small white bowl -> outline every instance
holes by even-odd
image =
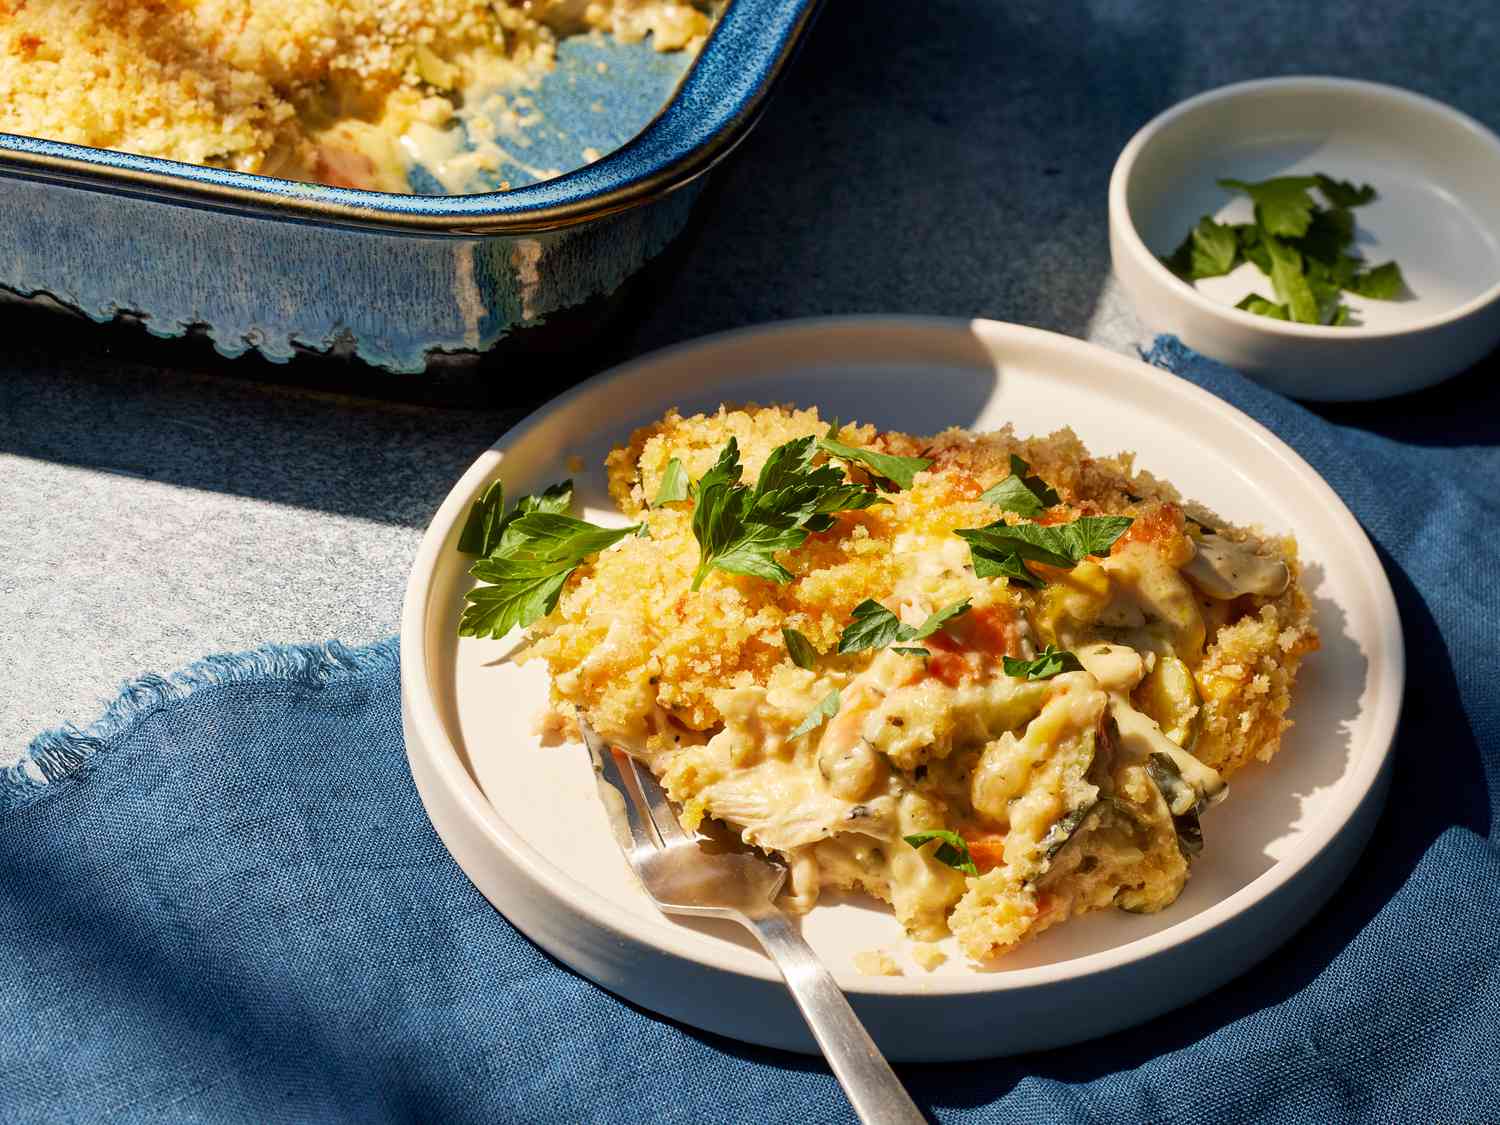
[[[1126,145],[1113,170],[1109,194],[1111,254],[1115,273],[1147,328],[1177,334],[1185,343],[1295,398],[1325,401],[1371,400],[1425,388],[1466,369],[1500,342],[1500,138],[1478,122],[1434,100],[1381,84],[1324,77],[1295,77],[1253,81],[1223,87],[1182,102],[1151,121]],[[1357,248],[1371,264],[1397,260],[1412,294],[1401,301],[1372,301],[1345,294],[1358,325],[1340,328],[1274,321],[1232,307],[1251,291],[1273,297],[1269,279],[1247,263],[1229,275],[1190,284],[1175,277],[1157,257],[1169,254],[1204,214],[1235,223],[1252,219],[1250,200],[1216,186],[1225,176],[1250,181],[1317,172],[1376,187],[1378,199],[1356,210]]]

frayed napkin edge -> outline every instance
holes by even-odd
[[[352,647],[337,641],[298,645],[266,645],[249,651],[208,656],[168,676],[147,674],[126,683],[100,719],[83,730],[71,724],[37,735],[18,761],[0,769],[0,815],[27,806],[84,770],[108,745],[154,714],[181,704],[198,691],[238,684],[295,683],[316,686],[399,666],[398,638],[391,637],[367,646]]]

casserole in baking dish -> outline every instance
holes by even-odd
[[[205,333],[226,356],[255,349],[272,360],[288,360],[300,349],[353,355],[394,372],[421,372],[438,356],[483,353],[503,339],[522,337],[569,311],[599,306],[682,231],[704,172],[731,149],[753,123],[816,9],[816,0],[734,0],[721,11],[696,57],[615,36],[577,35],[558,41],[555,60],[530,96],[566,137],[556,156],[541,157],[542,138],[526,149],[525,164],[562,175],[527,183],[525,170],[496,169],[497,183],[511,177],[514,190],[455,194],[436,181],[415,185],[435,194],[394,193],[308,182],[16,134],[0,134],[0,222],[10,251],[0,269],[0,289],[25,298],[44,296],[101,321],[131,313],[159,336]],[[601,118],[609,148],[590,152],[567,123]]]

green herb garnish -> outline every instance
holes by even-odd
[[[540,502],[555,504],[561,494],[555,485],[539,498],[525,497],[516,508],[526,513],[507,520],[495,548],[472,566],[469,573],[488,585],[477,586],[468,593],[459,628],[460,636],[502,637],[513,628],[527,626],[554,610],[567,579],[581,563],[623,538],[637,534],[639,525],[610,529],[536,506]]]
[[[858,462],[876,479],[891,486],[885,490],[909,490],[913,486],[915,474],[929,468],[933,462],[929,459],[908,457],[886,454],[864,448],[847,445],[836,440],[840,424],[835,420],[831,425],[827,436],[818,440],[819,447],[831,456],[847,462]]]
[[[466,554],[487,556],[501,546],[507,528],[519,518],[533,512],[566,513],[571,506],[573,487],[571,479],[555,484],[536,496],[523,496],[509,512],[505,512],[503,483],[497,480],[490,484],[472,507],[457,545],[457,550]]]
[[[1047,508],[1060,502],[1059,494],[1039,478],[1030,474],[1030,465],[1023,459],[1013,454],[1009,457],[1011,474],[986,490],[980,497],[982,501],[1023,516],[1034,517]]]
[[[912,848],[919,848],[932,841],[942,841],[933,853],[933,858],[950,867],[970,875],[978,876],[979,872],[966,843],[961,836],[949,830],[938,829],[923,831],[902,837]]]
[[[837,647],[839,654],[882,648],[895,644],[921,640],[933,635],[949,621],[968,611],[970,603],[967,599],[949,605],[933,613],[918,627],[906,626],[893,612],[874,600],[866,599],[852,610],[853,621],[844,629]],[[926,649],[907,647],[900,650],[912,655],[929,655]]]
[[[664,471],[656,496],[652,502],[652,507],[658,508],[666,504],[684,501],[689,498],[689,483],[687,474],[680,460],[675,456],[670,458]]]
[[[1238,262],[1240,252],[1234,228],[1217,222],[1208,216],[1204,216],[1169,258],[1163,260],[1175,273],[1190,280],[1224,275],[1230,272]]]
[[[1229,178],[1218,179],[1217,183],[1220,187],[1245,193],[1252,199],[1255,208],[1256,224],[1263,232],[1276,236],[1299,238],[1307,233],[1316,205],[1308,190],[1317,187],[1320,181],[1315,177],[1292,176],[1275,178],[1255,183]]]
[[[1244,298],[1234,307],[1273,319],[1290,320],[1290,315],[1287,306],[1273,302],[1258,294],[1252,293]]]
[[[1355,275],[1347,287],[1358,294],[1368,298],[1386,300],[1393,299],[1401,295],[1405,289],[1404,280],[1396,263],[1390,262]]]
[[[1005,675],[1032,681],[1048,679],[1062,673],[1081,670],[1083,665],[1073,653],[1047,645],[1034,659],[1026,660],[1004,656],[1002,660]]]
[[[783,626],[782,631],[788,653],[794,664],[803,669],[814,669],[818,656],[817,651],[810,641],[796,629]]]
[[[1009,526],[1003,520],[982,528],[956,529],[955,533],[968,542],[975,574],[980,577],[1004,577],[1034,588],[1041,588],[1045,583],[1023,564],[1028,561],[1069,569],[1091,555],[1105,555],[1133,521],[1130,516],[1085,516],[1067,524],[1043,525],[1028,522]]]
[[[1315,178],[1319,190],[1334,208],[1347,209],[1363,205],[1374,200],[1377,194],[1372,185],[1365,184],[1357,188],[1349,181],[1337,181],[1323,174],[1316,174]]]
[[[1161,260],[1177,275],[1188,282],[1229,274],[1242,261],[1251,262],[1271,280],[1275,300],[1251,292],[1234,307],[1268,318],[1338,327],[1350,324],[1350,309],[1340,298],[1347,291],[1369,299],[1392,300],[1407,292],[1400,270],[1394,261],[1366,269],[1364,259],[1354,252],[1355,224],[1351,209],[1375,200],[1375,188],[1319,175],[1277,177],[1256,183],[1221,178],[1219,186],[1247,194],[1254,203],[1254,223],[1224,225],[1205,215],[1171,255]],[[1312,192],[1320,194],[1328,206],[1320,206]]]
[[[834,689],[789,733],[788,739],[795,739],[809,733],[837,714],[841,705],[839,690]]]
[[[700,560],[691,587],[696,591],[711,569],[762,578],[785,584],[794,576],[773,558],[776,551],[799,548],[812,532],[825,531],[833,525],[832,513],[867,508],[883,501],[877,493],[848,481],[843,471],[831,465],[811,466],[818,448],[812,435],[780,445],[769,454],[754,488],[741,484],[742,469],[736,440],[732,436],[715,465],[696,482],[692,529],[700,547]]]

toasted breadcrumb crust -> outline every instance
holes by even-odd
[[[606,458],[610,495],[627,518],[647,524],[650,538],[628,538],[574,572],[554,612],[536,624],[523,658],[544,660],[552,674],[554,704],[563,715],[584,711],[596,726],[671,764],[667,788],[684,801],[684,822],[693,825],[716,812],[695,795],[723,778],[709,757],[679,752],[703,744],[724,727],[738,690],[762,690],[768,700],[806,698],[821,671],[850,675],[869,664],[869,654],[838,656],[837,643],[854,607],[866,598],[897,606],[912,572],[903,537],[954,541],[953,529],[991,524],[998,510],[978,497],[1021,456],[1061,497],[1037,522],[1067,522],[1084,515],[1129,514],[1135,522],[1110,551],[1116,562],[1133,551],[1149,550],[1172,568],[1194,557],[1192,539],[1206,528],[1286,566],[1291,581],[1275,598],[1247,594],[1230,601],[1200,600],[1201,622],[1181,639],[1198,705],[1154,719],[1193,730],[1192,754],[1224,776],[1280,750],[1299,661],[1319,645],[1292,540],[1230,525],[1216,514],[1185,500],[1167,483],[1135,470],[1131,454],[1093,457],[1070,429],[1023,439],[1008,426],[985,435],[954,429],[926,438],[845,424],[836,436],[846,444],[932,460],[909,489],[886,495],[887,503],[838,514],[833,527],[777,558],[794,576],[787,585],[711,570],[698,591],[689,589],[700,554],[691,528],[692,502],[649,506],[673,457],[696,480],[712,465],[731,436],[739,443],[746,481],[753,481],[771,450],[793,439],[829,431],[816,409],[750,405],[689,417],[673,412],[636,432]],[[1046,879],[1018,882],[986,855],[1004,853],[1006,838],[968,839],[982,874],[968,877],[934,862],[924,870],[936,901],[953,903],[947,924],[971,958],[988,959],[1072,916],[1108,906],[1149,913],[1175,901],[1189,870],[1159,787],[1138,764],[1117,771],[1115,797],[1147,815],[1134,848],[1116,849],[1122,858],[1064,848]],[[921,594],[930,607],[969,597],[972,618],[1026,614],[1041,641],[1064,634],[1072,614],[1099,609],[1111,579],[1097,562],[1084,562],[1072,571],[1051,571],[1047,588],[1033,593],[951,569],[929,579]],[[947,823],[926,755],[889,757],[917,826]],[[890,900],[915,938],[938,936],[906,914],[890,882],[840,869],[824,870],[824,883],[862,889]],[[787,650],[782,628],[798,629],[819,653],[819,673],[796,667]],[[1136,704],[1151,712],[1143,683]]]
[[[318,142],[320,135],[341,120],[391,125],[391,146],[404,125],[416,119],[439,125],[450,116],[464,89],[505,64],[542,71],[551,66],[558,33],[591,27],[636,40],[651,32],[660,50],[683,46],[707,33],[707,17],[689,4],[666,0],[528,0],[5,0],[0,0],[0,130],[59,141],[301,179],[343,182],[376,170],[348,166],[352,156]],[[404,183],[353,184],[406,191]]]
[[[1109,512],[1182,520],[1184,510],[1238,541],[1261,542],[1298,572],[1295,541],[1234,528],[1200,505],[1184,504],[1173,487],[1133,468],[1133,454],[1095,459],[1068,428],[1042,437],[1020,438],[1010,426],[982,435],[955,428],[927,439],[853,424],[841,427],[839,441],[898,455],[928,457],[934,465],[888,504],[840,515],[835,528],[782,559],[797,579],[786,586],[716,571],[690,596],[689,585],[699,557],[688,503],[649,508],[670,459],[679,459],[691,480],[708,471],[731,436],[739,442],[746,480],[753,480],[772,448],[829,428],[816,409],[748,405],[685,418],[675,411],[641,429],[606,458],[610,494],[625,516],[648,524],[652,538],[624,541],[603,563],[585,564],[570,582],[556,614],[540,624],[532,655],[545,659],[556,674],[583,669],[582,696],[589,711],[617,730],[640,729],[639,716],[658,706],[692,731],[709,731],[723,721],[712,697],[726,687],[767,680],[777,667],[791,668],[780,629],[795,627],[822,653],[833,651],[855,605],[867,598],[888,599],[894,582],[893,543],[901,531],[981,526],[994,520],[997,511],[978,497],[990,483],[1008,474],[1011,454],[1019,455],[1062,496],[1069,517]],[[1248,614],[1214,636],[1196,676],[1204,699],[1198,756],[1226,775],[1252,759],[1269,760],[1279,748],[1298,664],[1318,644],[1307,596],[1296,580],[1275,600],[1247,597],[1234,610]],[[611,607],[636,606],[629,625]]]
[[[857,972],[867,976],[902,976],[903,973],[899,965],[885,949],[861,951],[853,955],[853,962]]]
[[[928,972],[933,971],[948,960],[947,955],[937,944],[920,942],[914,944],[911,951],[912,958],[921,967]]]

